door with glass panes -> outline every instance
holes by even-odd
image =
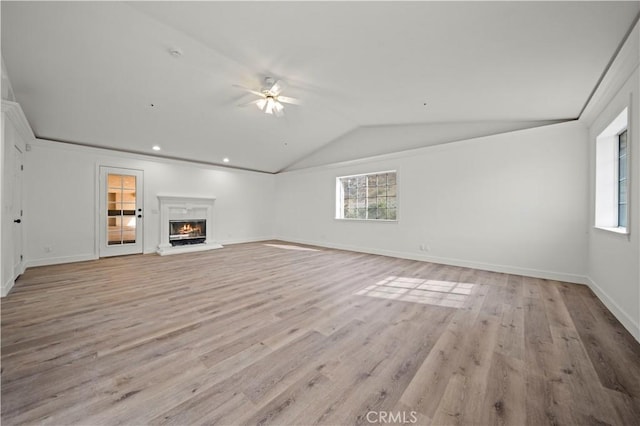
[[[98,254],[102,257],[142,253],[143,249],[142,241],[143,229],[143,201],[142,197],[143,179],[143,172],[139,170],[105,167],[100,167],[100,249]]]

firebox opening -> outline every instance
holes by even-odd
[[[204,243],[206,239],[206,220],[169,220],[169,243],[173,246]]]

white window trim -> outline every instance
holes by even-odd
[[[628,219],[631,194],[630,188],[631,166],[630,138],[628,110],[628,106],[596,137],[595,191],[595,206],[594,228],[617,234],[628,235],[630,231],[628,222],[626,227],[618,227],[618,145],[619,135],[626,130],[628,131],[627,138],[627,202],[626,206]]]
[[[615,227],[594,226],[595,229],[612,232],[613,233],[627,235],[629,234],[628,228],[616,227]]]

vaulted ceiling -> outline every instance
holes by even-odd
[[[2,54],[15,96],[37,136],[41,138],[218,164],[227,156],[231,166],[268,172],[350,158],[359,145],[367,155],[367,140],[376,146],[373,153],[391,152],[420,146],[577,118],[640,11],[640,2],[154,2],[4,2],[0,3],[2,19]],[[252,107],[238,107],[255,98],[233,85],[259,89],[267,75],[286,82],[283,94],[301,99],[301,106],[286,106],[284,118],[275,118]],[[150,151],[153,144],[163,148],[158,152]]]

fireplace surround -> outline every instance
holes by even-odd
[[[158,195],[160,207],[160,242],[157,253],[161,255],[165,255],[223,248],[220,244],[213,241],[214,215],[215,197],[200,197],[196,196],[190,197],[182,196]]]

